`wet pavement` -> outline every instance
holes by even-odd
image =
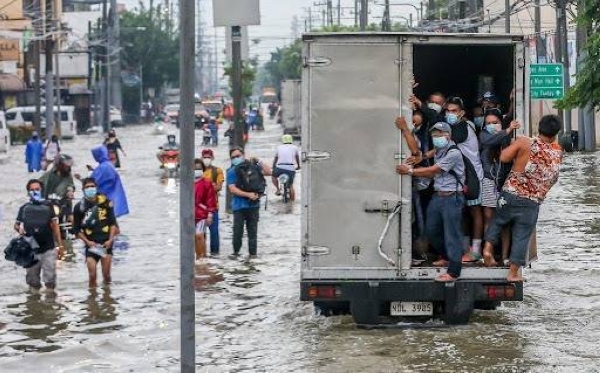
[[[561,179],[542,209],[538,230],[540,259],[526,274],[524,303],[507,303],[496,311],[476,311],[470,325],[455,327],[404,328],[379,330],[356,329],[349,316],[327,318],[315,315],[310,304],[298,301],[300,205],[284,205],[270,188],[266,211],[263,206],[259,228],[259,258],[248,261],[228,259],[231,248],[231,217],[221,212],[222,258],[196,262],[196,315],[197,361],[200,372],[600,372],[600,358],[597,352],[600,336],[600,250],[597,244],[600,234],[600,174],[597,155],[568,155]],[[57,293],[28,294],[24,279],[24,270],[0,258],[0,372],[120,372],[179,372],[179,306],[178,187],[176,179],[162,179],[155,153],[166,137],[152,135],[150,126],[135,126],[116,130],[129,156],[123,159],[122,178],[128,193],[131,213],[119,223],[130,240],[130,249],[115,252],[112,285],[89,291],[82,254],[59,264]],[[0,164],[0,202],[3,212],[0,224],[0,248],[12,237],[12,224],[18,208],[25,200],[24,184],[29,177],[22,158],[23,146],[14,146],[11,157]],[[247,154],[271,161],[282,130],[274,123],[267,123],[265,132],[252,133]],[[75,171],[83,173],[87,164],[94,164],[88,150],[102,140],[101,135],[87,135],[65,143],[62,149],[76,159]],[[226,165],[227,147],[224,143],[217,148],[217,165]]]

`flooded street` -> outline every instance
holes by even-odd
[[[600,253],[600,175],[598,155],[568,155],[559,181],[541,211],[538,229],[539,261],[526,271],[525,302],[507,303],[496,311],[476,311],[468,326],[370,330],[356,329],[350,316],[327,318],[315,315],[311,304],[299,302],[300,237],[300,203],[288,207],[269,188],[267,208],[260,211],[258,260],[231,260],[231,216],[224,213],[224,202],[221,198],[221,258],[196,262],[196,345],[198,372],[600,372],[599,342],[600,338]],[[179,252],[178,187],[176,179],[162,179],[155,153],[167,137],[152,135],[150,126],[133,126],[116,131],[129,157],[122,158],[122,179],[128,194],[131,214],[120,220],[121,230],[129,237],[130,249],[115,252],[112,285],[91,291],[87,287],[87,273],[81,252],[70,262],[59,262],[57,294],[30,295],[25,284],[25,270],[0,259],[0,372],[179,372]],[[26,202],[25,183],[29,177],[23,159],[24,146],[14,146],[11,157],[0,164],[0,202],[3,212],[0,224],[0,245],[3,249],[13,235],[12,226],[19,206]],[[282,128],[268,121],[264,132],[253,132],[246,153],[271,163]],[[84,173],[86,164],[94,164],[89,149],[102,140],[101,135],[88,135],[64,144],[62,150],[75,158],[74,172]],[[227,139],[221,138],[216,165],[228,167]],[[196,132],[196,145],[201,143],[200,131]],[[247,255],[246,239],[241,252]]]

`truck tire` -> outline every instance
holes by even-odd
[[[331,316],[348,315],[350,312],[350,306],[348,302],[314,302],[315,311],[319,315],[327,317]]]
[[[355,324],[360,325],[374,325],[379,315],[379,305],[377,302],[360,300],[353,300],[350,304],[350,310],[355,323]]]
[[[496,309],[500,304],[500,302],[496,301],[476,301],[474,305],[474,309],[483,310],[496,310]]]

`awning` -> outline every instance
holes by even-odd
[[[0,74],[0,92],[11,93],[21,92],[26,90],[26,86],[23,80],[18,75],[12,74]]]

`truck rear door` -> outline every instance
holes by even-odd
[[[395,128],[394,121],[399,112],[400,92],[400,48],[398,43],[389,39],[367,44],[347,39],[330,42],[319,40],[305,43],[304,95],[303,156],[304,163],[303,188],[304,213],[303,218],[303,277],[365,278],[371,276],[392,276],[396,273],[400,240],[399,216],[390,221],[388,233],[382,241],[382,251],[391,259],[391,263],[378,253],[378,243],[391,212],[400,201],[401,179],[395,172],[401,141],[400,132]]]

